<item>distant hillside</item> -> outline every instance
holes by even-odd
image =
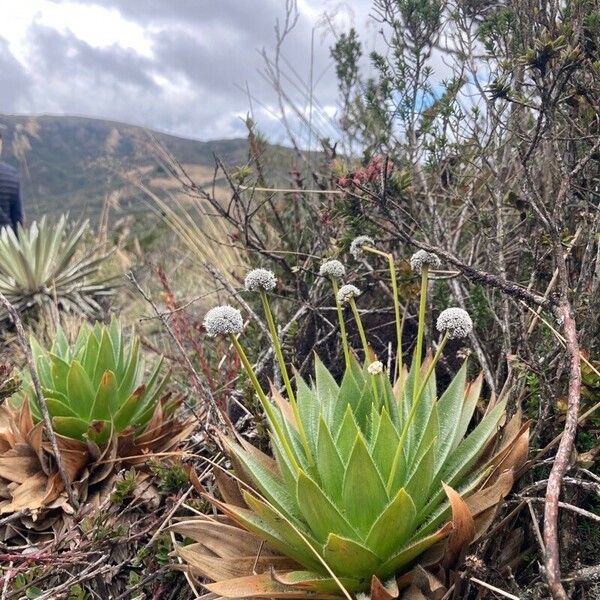
[[[0,115],[0,122],[6,126],[4,150],[2,159],[18,167],[21,172],[26,214],[29,221],[43,213],[58,213],[68,211],[75,217],[86,216],[94,219],[99,215],[106,198],[116,190],[119,194],[119,206],[125,213],[148,209],[143,199],[133,186],[127,184],[122,174],[134,172],[142,174],[155,182],[165,175],[157,160],[149,133],[162,143],[181,163],[191,170],[194,176],[207,181],[212,177],[215,152],[229,165],[243,164],[247,159],[247,141],[243,139],[222,140],[203,142],[180,138],[121,123],[95,119],[73,117]]]

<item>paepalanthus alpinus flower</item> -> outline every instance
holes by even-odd
[[[350,245],[350,252],[355,259],[355,260],[359,260],[364,257],[364,250],[366,246],[375,246],[374,240],[370,236],[364,235],[360,235],[353,239]]]
[[[445,309],[438,317],[436,323],[437,330],[442,333],[446,332],[449,338],[452,339],[467,337],[473,330],[473,323],[471,317],[464,309],[454,307]]]
[[[441,261],[437,255],[423,250],[419,250],[411,256],[410,262],[411,268],[415,273],[421,274],[424,267],[436,269],[441,265]]]
[[[360,296],[361,292],[357,287],[351,284],[347,284],[342,286],[339,290],[337,297],[339,302],[342,303],[350,302],[350,300],[359,296]]]
[[[243,328],[243,319],[240,311],[229,305],[222,305],[209,310],[204,319],[204,327],[207,333],[211,337],[215,337],[219,335],[238,334],[242,332]]]
[[[337,280],[341,280],[346,274],[346,268],[339,260],[333,259],[324,262],[320,267],[319,274],[324,277],[329,277]]]
[[[451,574],[468,547],[489,525],[494,512],[512,486],[514,473],[527,456],[528,427],[515,416],[498,432],[505,415],[505,402],[494,399],[474,418],[481,399],[482,375],[468,382],[466,360],[442,394],[437,393],[435,370],[447,339],[468,335],[472,322],[454,308],[442,313],[437,323],[441,336],[435,355],[413,356],[410,368],[404,363],[394,382],[381,362],[366,353],[363,365],[350,353],[342,380],[337,382],[319,358],[315,356],[315,374],[309,382],[296,374],[293,395],[272,388],[270,397],[266,394],[238,337],[238,328],[228,326],[220,331],[231,340],[263,406],[271,434],[272,458],[243,440],[223,439],[234,469],[218,477],[220,498],[208,497],[224,517],[203,516],[178,523],[171,529],[196,542],[176,549],[193,574],[212,580],[205,586],[218,597],[235,598],[260,597],[328,598],[343,596],[351,600],[360,593],[371,592],[387,598],[396,598],[411,581],[417,568],[432,568],[441,580],[440,588],[451,585]],[[427,287],[424,282],[420,302],[418,336],[423,343],[425,327],[424,309]],[[339,299],[356,306],[358,288],[342,286]],[[421,268],[422,280],[426,280],[429,263]]]
[[[257,268],[248,273],[245,279],[245,287],[247,291],[254,292],[261,290],[269,292],[273,290],[276,287],[277,281],[275,274],[269,270],[261,268]]]

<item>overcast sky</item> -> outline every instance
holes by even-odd
[[[259,73],[263,63],[258,51],[264,48],[272,51],[275,39],[273,29],[276,19],[284,16],[285,0],[0,0],[0,113],[44,113],[78,115],[107,118],[137,124],[194,138],[211,139],[244,135],[243,118],[251,107],[256,120],[273,141],[283,138],[274,94]],[[313,75],[319,106],[312,119],[322,121],[320,129],[325,130],[326,115],[333,116],[337,94],[334,69],[329,56],[333,35],[323,16],[325,12],[333,16],[331,22],[339,32],[355,25],[364,35],[368,46],[375,37],[375,27],[368,24],[369,0],[298,0],[299,22],[283,50],[287,73],[294,81],[287,84],[289,91],[299,98],[294,71],[306,82],[310,71],[311,34],[314,30],[315,57]],[[245,89],[247,85],[254,99],[251,104]]]

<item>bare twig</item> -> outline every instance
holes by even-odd
[[[44,423],[46,434],[50,442],[55,458],[57,469],[59,473],[70,502],[74,508],[78,508],[79,503],[76,497],[70,480],[62,462],[62,457],[53,428],[52,423],[35,365],[33,357],[29,347],[21,319],[13,306],[4,295],[0,291],[0,302],[10,316],[15,326],[19,344],[26,358],[27,363],[31,376],[36,396],[37,403]]]
[[[5,574],[4,575],[4,582],[1,596],[0,600],[6,600],[10,582],[12,578],[13,572],[13,561],[11,561]]]
[[[575,322],[570,305],[564,297],[559,310],[564,322],[565,340],[569,365],[568,405],[564,430],[553,466],[549,476],[544,515],[544,540],[546,548],[545,561],[546,573],[551,594],[555,600],[569,600],[561,582],[560,571],[558,524],[559,501],[562,479],[567,470],[574,442],[577,429],[581,387],[581,366],[579,346]]]
[[[597,523],[600,523],[600,516],[597,514],[586,510],[568,503],[562,502],[558,502],[558,507],[563,508],[570,511],[580,515]],[[543,498],[534,497],[525,498],[527,501],[534,502],[544,503],[547,508],[547,501]]]
[[[537,516],[532,505],[531,499],[527,499],[526,503],[528,507],[532,520],[533,529],[541,551],[545,554],[545,546],[542,535],[539,525]]]
[[[23,516],[27,514],[28,511],[24,510],[20,511],[18,511],[0,519],[0,526],[4,525],[13,521],[17,520]]]
[[[286,188],[271,188],[251,186],[240,185],[239,189],[243,191],[250,190],[255,191],[288,194],[292,193],[296,194],[300,193],[305,194],[342,195],[345,195],[347,192],[343,190],[319,189],[308,189]]]
[[[189,371],[192,376],[192,381],[200,398],[205,397],[208,401],[211,409],[219,420],[223,423],[223,419],[221,413],[209,388],[192,364],[190,359],[171,327],[165,314],[161,312],[155,302],[141,286],[132,272],[129,272],[126,277],[152,308],[156,315],[161,321],[167,332],[175,344]],[[206,428],[202,418],[194,408],[188,405],[201,426]]]
[[[506,598],[513,600],[520,600],[518,597],[497,587],[487,583],[479,579],[474,577],[470,577],[470,581],[475,583],[492,591]]]
[[[105,565],[109,555],[102,555],[99,559],[89,565],[80,572],[73,576],[63,583],[44,593],[38,596],[39,600],[56,600],[60,598],[65,594],[69,594],[71,587],[77,583],[80,584],[85,581],[118,568],[118,566]]]

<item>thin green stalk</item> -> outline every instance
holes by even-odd
[[[301,471],[300,467],[284,433],[280,423],[270,402],[263,390],[257,378],[246,354],[238,339],[235,335],[231,334],[229,336],[232,343],[257,394],[268,419],[280,440],[290,461],[296,470]]]
[[[446,331],[444,335],[428,368],[422,383],[419,388],[417,395],[417,402],[419,401],[430,378],[434,371],[436,363],[438,362],[442,352],[448,340],[448,332]]]
[[[413,394],[413,404],[414,404],[419,383],[422,355],[423,343],[425,324],[425,319],[426,303],[428,283],[428,266],[423,264],[422,271],[420,297],[419,314],[417,338],[414,363],[415,367],[415,372]]]
[[[395,374],[394,381],[399,378],[401,373],[404,366],[401,346],[400,348],[400,360],[397,371]],[[402,315],[400,326],[400,338],[402,341],[403,335],[404,327],[406,319],[406,310]]]
[[[364,329],[356,303],[352,296],[349,301],[357,326],[363,349],[365,357],[365,361],[369,360],[368,359],[369,353],[369,349],[367,340]]]
[[[331,282],[334,294],[340,329],[341,337],[345,360],[346,368],[347,370],[350,366],[350,352],[348,342],[347,335],[343,313],[343,309],[338,299],[338,294],[339,288],[337,282],[334,278],[331,278]]]
[[[299,411],[285,362],[273,315],[270,306],[266,292],[261,289],[260,295],[272,340],[275,353],[288,396],[292,411],[298,427],[298,430],[307,458],[311,464],[314,462],[307,437]]]
[[[290,401],[294,406],[296,403],[295,397],[285,362],[273,315],[268,300],[266,292],[264,290],[260,290],[260,297],[262,302],[265,315],[267,320],[267,324],[270,332],[275,353],[284,383]]]
[[[432,374],[434,373],[436,365],[448,340],[448,335],[446,331],[428,368],[424,378],[418,390],[417,394],[413,398],[412,406],[406,421],[403,426],[396,452],[394,456],[392,467],[387,484],[388,492],[390,492],[390,487],[392,483],[394,474],[397,468],[410,426],[416,414],[419,402],[422,396],[426,386]],[[418,387],[415,380],[414,388]]]
[[[391,279],[395,316],[395,322],[397,341],[397,346],[395,366],[395,373],[398,374],[402,367],[403,362],[402,343],[402,319],[400,311],[400,307],[395,263],[393,255],[390,253],[388,256],[389,267]]]
[[[403,317],[401,317],[395,262],[393,254],[383,252],[375,248],[366,245],[363,250],[385,257],[388,262],[390,274],[393,298],[395,317],[395,323],[397,342],[395,368],[395,378],[399,374],[403,364],[402,347],[402,331]]]

